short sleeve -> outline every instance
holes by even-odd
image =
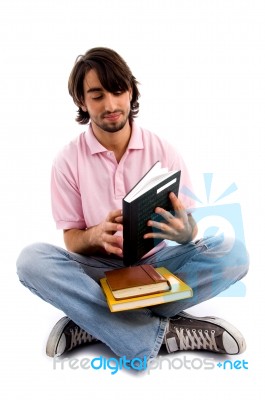
[[[55,162],[52,167],[51,178],[51,197],[52,213],[58,229],[85,229],[86,227],[83,212],[81,197],[78,187],[76,182],[70,174],[67,174],[59,169]]]

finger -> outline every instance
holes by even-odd
[[[103,235],[104,245],[105,250],[109,253],[117,254],[118,255],[122,255],[122,250],[123,238],[119,236],[116,236],[105,234]]]
[[[117,246],[121,248],[122,248],[123,241],[123,237],[118,235],[111,235],[105,232],[102,236],[103,243],[106,243],[108,246],[108,244],[112,246]]]
[[[165,224],[165,223],[152,220],[150,220],[147,222],[147,226],[158,229],[162,231],[167,231],[171,229],[169,226],[170,225]]]
[[[155,213],[160,215],[161,216],[168,222],[174,218],[174,217],[171,212],[165,210],[165,209],[158,207],[156,207],[155,212]]]
[[[104,243],[108,243],[112,245],[119,245],[117,246],[122,247],[123,239],[123,237],[119,235],[112,235],[105,232],[102,236],[102,239]]]
[[[124,223],[123,222],[123,216],[119,216],[115,218],[115,222],[116,222],[120,224]]]
[[[174,216],[181,219],[186,223],[188,219],[187,213],[185,208],[182,203],[176,195],[172,192],[169,195],[170,201],[171,199],[172,206],[174,210]]]
[[[154,211],[162,217],[163,217],[166,222],[170,225],[174,225],[178,226],[178,221],[181,222],[181,226],[182,225],[186,223],[188,219],[185,209],[183,210],[174,210],[174,214],[172,216],[172,213],[165,210],[159,207],[157,207]]]
[[[118,210],[111,211],[108,215],[106,219],[106,221],[111,222],[115,221],[115,218],[122,216],[122,210],[120,209],[116,209]]]
[[[123,225],[118,223],[108,222],[106,222],[104,226],[104,231],[107,232],[111,232],[122,231],[123,229]]]
[[[144,235],[144,239],[161,239],[165,240],[166,239],[170,240],[171,239],[171,235],[169,233],[163,232],[151,232],[153,233],[148,233]]]
[[[185,208],[179,199],[175,194],[176,193],[170,192],[169,197],[174,210],[177,211],[185,210]]]
[[[108,243],[106,243],[104,247],[106,252],[109,254],[114,254],[121,257],[123,256],[123,252],[121,248],[114,246]]]

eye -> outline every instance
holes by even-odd
[[[121,91],[116,91],[112,93],[116,96],[119,96],[123,94],[125,92]]]
[[[99,95],[92,97],[92,100],[99,100],[103,98],[103,95]]]

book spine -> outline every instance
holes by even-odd
[[[127,235],[124,236],[124,265],[131,265],[138,261],[145,254],[160,242],[162,240],[154,239],[144,239],[143,236],[148,232],[152,232],[151,228],[147,226],[147,220],[154,218],[154,212],[156,193],[156,187],[141,196],[130,203],[125,202],[127,211],[126,212],[130,219],[127,223],[127,219],[124,226],[124,231],[128,230]],[[128,240],[126,239],[128,234]]]
[[[142,265],[141,264],[141,268],[145,271],[147,275],[149,275],[152,280],[156,283],[157,282],[162,282],[166,280],[161,275],[161,274],[156,271],[155,268],[150,265],[146,264]]]
[[[133,255],[136,250],[137,246],[136,237],[137,239],[137,234],[135,231],[135,227],[133,217],[138,214],[136,209],[135,211],[135,207],[137,207],[137,204],[132,204],[127,202],[123,199],[123,257],[123,264],[128,267],[132,265],[134,261],[134,257]]]

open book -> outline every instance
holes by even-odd
[[[151,306],[175,301],[191,297],[193,296],[193,292],[191,287],[177,277],[164,267],[160,267],[155,269],[160,274],[167,280],[170,286],[169,290],[165,291],[162,293],[157,293],[149,294],[121,299],[115,299],[106,278],[101,278],[100,283],[101,285],[111,312],[115,312],[147,307]],[[133,269],[136,267],[128,267]]]
[[[161,162],[157,161],[153,166],[123,199],[123,236],[124,240],[123,247],[123,261],[125,266],[133,265],[136,262],[145,254],[158,244],[163,239],[143,239],[145,233],[152,232],[152,228],[147,226],[147,221],[151,219],[159,220],[160,218],[154,211],[157,206],[164,208],[168,211],[172,211],[172,206],[169,197],[169,193],[173,192],[178,195],[181,171],[170,171],[166,168],[161,168]]]

